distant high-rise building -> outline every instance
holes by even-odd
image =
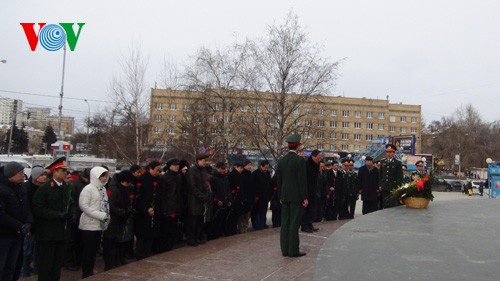
[[[12,124],[14,116],[14,114],[18,114],[17,118],[22,109],[22,104],[23,104],[22,100],[19,100],[7,98],[0,98],[0,123],[1,127],[6,125],[10,127]]]

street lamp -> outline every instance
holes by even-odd
[[[87,124],[86,144],[86,156],[88,156],[89,146],[89,131],[90,115],[90,106],[88,101],[86,100],[88,99],[84,99],[84,100],[87,104],[88,108]]]

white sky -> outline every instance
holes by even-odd
[[[143,52],[149,59],[147,84],[151,87],[158,81],[164,55],[182,65],[200,47],[224,46],[246,37],[255,38],[264,34],[266,25],[282,21],[291,8],[299,17],[299,21],[309,34],[311,41],[324,45],[324,56],[336,60],[346,58],[339,70],[340,76],[333,94],[351,97],[384,98],[389,95],[390,101],[422,105],[423,118],[427,122],[449,115],[459,106],[471,103],[488,123],[500,119],[498,107],[498,93],[500,89],[500,1],[430,0],[403,1],[399,0],[345,0],[313,1],[255,0],[249,1],[227,0],[196,1],[192,0],[175,1],[167,0],[133,1],[129,0],[85,1],[31,1],[1,0],[0,5],[0,60],[7,59],[7,64],[0,63],[0,97],[21,98],[26,106],[49,106],[56,114],[60,99],[8,93],[4,91],[24,92],[58,97],[61,85],[62,51],[49,52],[38,45],[36,52],[31,52],[20,22],[44,22],[48,23],[71,22],[85,22],[75,52],[68,52],[66,66],[65,97],[107,100],[111,81],[119,72],[118,61],[134,43],[139,42]],[[81,100],[63,99],[63,114],[75,116],[77,123],[82,123],[87,113],[87,105]],[[91,102],[91,111],[96,113],[102,106],[97,102]]]

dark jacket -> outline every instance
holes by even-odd
[[[231,191],[232,197],[232,210],[238,214],[246,213],[249,209],[248,207],[246,194],[244,193],[245,187],[247,183],[246,178],[243,172],[239,173],[236,169],[232,168],[234,169],[228,174],[229,182],[229,186]]]
[[[377,191],[380,187],[379,183],[379,179],[378,170],[376,167],[372,167],[371,171],[364,165],[359,169],[358,174],[358,188],[361,192],[361,199],[364,201],[378,201],[378,193]]]
[[[252,178],[253,190],[255,191],[254,208],[261,209],[266,209],[270,200],[271,176],[268,171],[264,172],[259,168],[252,173]]]
[[[145,239],[152,239],[158,237],[160,219],[161,215],[161,194],[160,196],[161,189],[160,184],[161,186],[160,178],[152,176],[149,172],[146,172],[139,177],[136,185],[135,204],[134,231],[137,237]],[[149,207],[154,209],[154,216],[150,216],[148,212]]]
[[[53,179],[51,179],[37,189],[33,196],[32,208],[37,228],[37,232],[36,239],[39,241],[62,241],[70,239],[70,231],[71,227],[69,225],[74,218],[70,220],[67,216],[67,214],[73,214],[75,217],[75,203],[73,199],[72,190],[64,181],[60,187]]]
[[[381,189],[384,191],[389,191],[398,187],[403,183],[403,176],[402,165],[401,161],[397,160],[398,159],[393,158],[392,162],[387,159],[381,160],[381,164],[379,172],[379,178]]]
[[[175,217],[181,214],[182,208],[181,203],[182,205],[182,178],[179,173],[168,170],[165,174],[161,176],[162,182],[161,201],[162,199],[162,215],[165,217]]]
[[[313,161],[312,157],[310,157],[306,160],[307,172],[307,187],[308,199],[314,201],[315,199],[316,193],[318,176],[319,172],[319,164],[317,164]]]
[[[277,183],[280,191],[280,199],[284,202],[303,202],[307,197],[307,179],[306,164],[305,160],[294,152],[290,151],[289,153],[279,160],[276,172]]]
[[[203,215],[205,210],[204,204],[209,202],[210,198],[208,178],[207,171],[204,167],[200,167],[195,165],[187,172],[188,194],[188,214],[195,216]]]
[[[325,170],[326,186],[326,192],[329,199],[332,200],[332,199],[336,201],[340,200],[345,192],[343,186],[343,174],[341,169],[338,169],[336,173],[331,169],[327,170]],[[331,187],[335,188],[333,192],[330,191],[330,187]]]
[[[31,224],[33,221],[29,207],[28,199],[26,190],[23,188],[22,184],[16,184],[11,182],[3,175],[3,166],[0,171],[0,238],[14,238],[19,237],[19,232],[23,224],[27,223]]]
[[[214,203],[221,201],[227,206],[227,203],[232,202],[231,191],[230,191],[228,174],[222,174],[215,172],[212,177],[211,182],[212,191],[214,195]]]
[[[33,215],[32,206],[34,192],[40,187],[32,182],[32,178],[29,179],[29,180],[23,183],[23,188],[27,195],[27,203],[31,214]],[[36,234],[36,225],[33,219],[33,223],[31,227],[31,234]]]
[[[110,222],[107,229],[104,232],[103,236],[107,238],[117,238],[121,236],[121,232],[127,222],[128,217],[132,215],[132,193],[130,188],[121,185],[116,179],[116,177],[112,177],[116,180],[111,181],[107,190],[110,212]]]
[[[89,184],[89,181],[85,182],[84,181],[81,175],[78,178],[70,183],[69,186],[72,190],[73,197],[73,201],[76,202],[75,206],[76,218],[75,222],[77,226],[78,227],[80,219],[82,212],[80,208],[78,203],[79,201],[80,195],[84,187]]]
[[[278,185],[277,184],[276,176],[274,175],[271,180],[270,189],[270,208],[273,210],[277,210],[281,209],[281,205],[282,205],[280,201],[279,194],[280,194]]]

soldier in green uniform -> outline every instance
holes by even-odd
[[[300,135],[294,134],[287,139],[288,147],[290,149],[289,153],[282,158],[278,163],[275,176],[277,181],[278,188],[280,192],[280,200],[282,203],[281,220],[280,241],[281,250],[283,256],[296,257],[300,257],[306,254],[299,251],[299,229],[304,211],[308,204],[307,193],[307,186],[306,163],[304,159],[297,155],[301,145],[300,140]]]
[[[417,170],[412,172],[411,175],[411,180],[417,180],[423,178],[426,174],[424,170],[424,166],[423,161],[420,160],[415,163]]]
[[[37,230],[36,238],[38,247],[37,251],[38,273],[38,281],[48,280],[49,281],[60,280],[61,269],[70,233],[70,221],[75,218],[74,205],[72,198],[71,190],[65,182],[67,167],[65,161],[65,157],[61,157],[46,168],[49,169],[52,176],[51,180],[39,187],[33,195],[33,213]]]
[[[388,208],[396,206],[399,202],[389,202],[390,196],[390,191],[395,189],[403,183],[403,178],[402,165],[401,161],[395,158],[395,152],[397,147],[392,144],[386,144],[386,159],[381,160],[380,167],[379,180],[381,187],[382,198],[384,206],[384,208]]]
[[[354,165],[355,161],[353,159],[349,159],[348,164],[348,171],[346,175],[347,177],[348,202],[349,214],[349,218],[352,219],[354,218],[355,209],[356,205],[356,202],[359,198],[359,191],[357,181],[358,177],[356,172],[354,170]]]

